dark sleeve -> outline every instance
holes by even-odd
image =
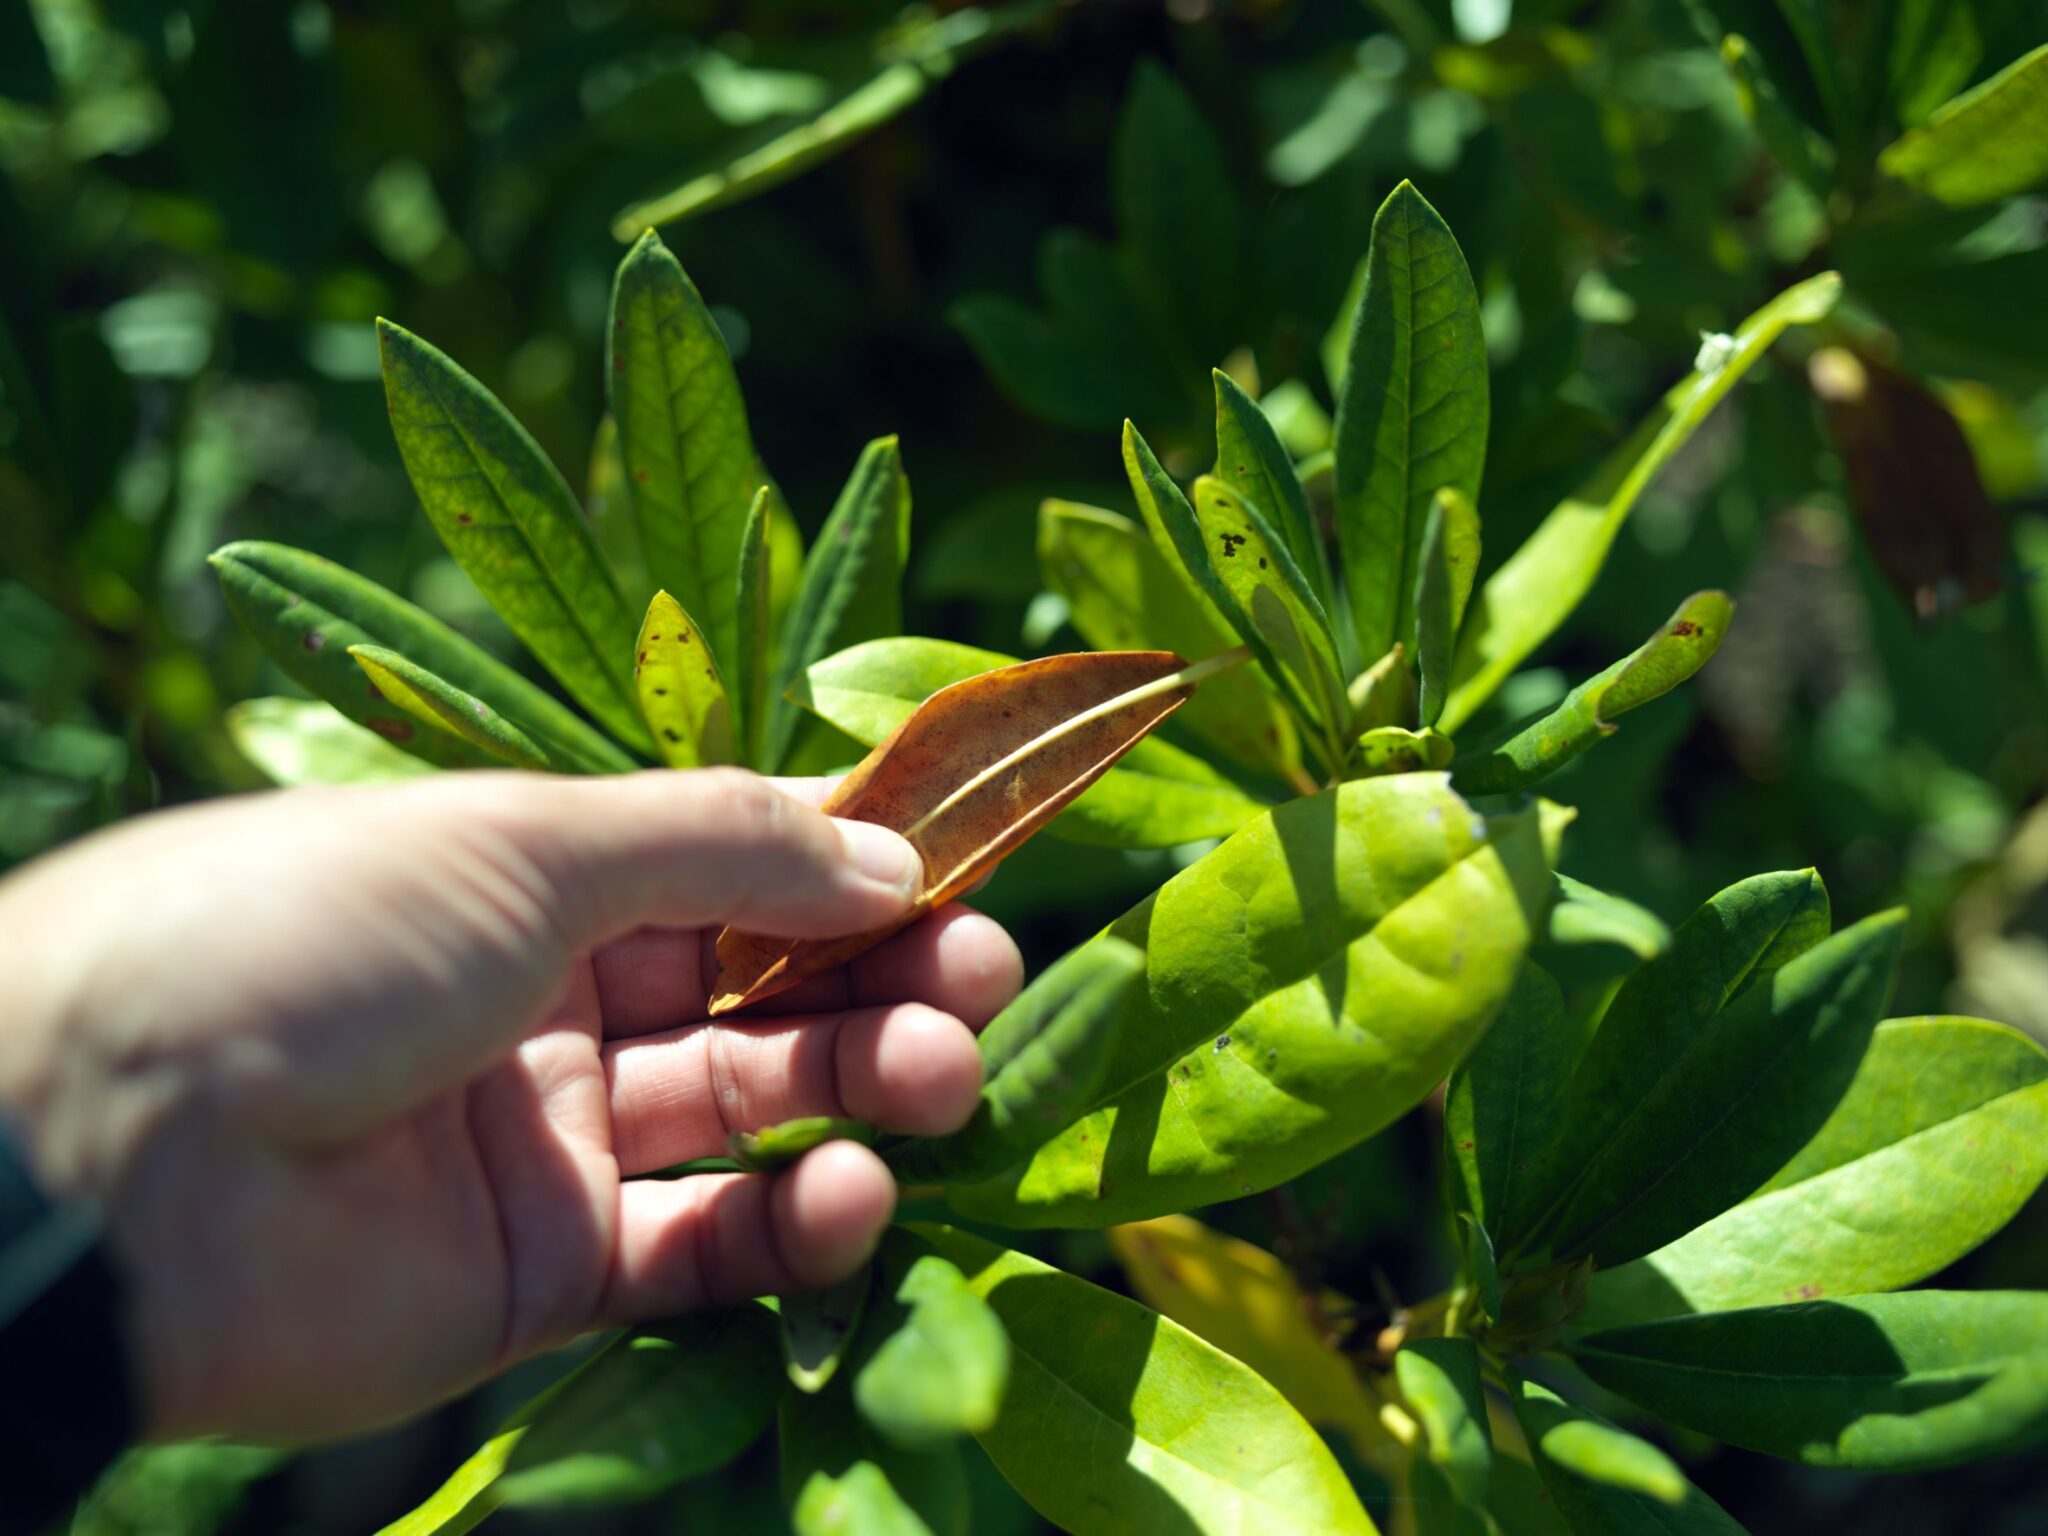
[[[26,1536],[67,1520],[75,1502],[135,1434],[135,1411],[121,1323],[121,1287],[99,1239],[99,1218],[88,1206],[54,1204],[39,1191],[24,1161],[0,1126],[0,1536]]]

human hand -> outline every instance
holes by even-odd
[[[837,1280],[866,1259],[894,1207],[893,1181],[876,1155],[853,1142],[824,1145],[781,1174],[634,1178],[724,1149],[727,1134],[809,1114],[853,1114],[894,1132],[945,1133],[969,1118],[980,1080],[972,1033],[1017,991],[1022,962],[999,926],[961,906],[942,910],[856,960],[742,1015],[705,1023],[710,941],[724,922],[784,936],[834,936],[882,925],[910,904],[917,855],[893,832],[816,814],[825,787],[715,770],[578,781],[510,773],[448,774],[396,787],[292,790],[153,815],[92,839],[0,883],[0,1099],[47,1186],[99,1199],[131,1292],[129,1334],[147,1433],[159,1438],[215,1431],[285,1441],[345,1434],[401,1416],[584,1331]]]

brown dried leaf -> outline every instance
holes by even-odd
[[[715,943],[718,975],[708,1010],[715,1015],[742,1007],[846,962],[971,887],[1085,789],[1192,694],[1194,680],[1171,682],[1187,663],[1169,651],[1070,653],[1005,667],[954,684],[932,695],[845,778],[821,808],[832,816],[873,822],[903,833],[925,861],[925,886],[905,917],[881,930],[830,940],[792,940],[725,930]]]
[[[1842,458],[1864,534],[1882,572],[1923,622],[1933,620],[1996,595],[2006,582],[2007,542],[2001,514],[1986,493],[1971,446],[1947,406],[1915,378],[1869,354],[1833,346],[1814,354],[1808,376],[1822,405],[1829,433]]]

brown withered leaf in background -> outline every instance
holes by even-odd
[[[715,1015],[752,1003],[847,961],[966,890],[1055,815],[1189,697],[1193,689],[1182,686],[1117,704],[1123,696],[1173,675],[1187,664],[1170,651],[1065,654],[1005,667],[958,682],[933,694],[845,778],[821,807],[829,815],[881,824],[905,835],[924,859],[925,883],[913,907],[900,921],[872,932],[831,940],[791,940],[725,930],[715,944],[718,973],[708,1011]]]
[[[1972,450],[1959,424],[1943,402],[1909,374],[1862,352],[1832,346],[1816,353],[1809,365],[1809,379],[1822,404],[1829,434],[1844,462],[1854,505],[1865,537],[1882,572],[1921,620],[1930,621],[1996,595],[2004,584],[2008,545],[2002,516],[1985,491]]]

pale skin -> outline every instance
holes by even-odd
[[[585,1331],[834,1282],[866,1260],[893,1211],[895,1188],[881,1159],[854,1142],[828,1143],[781,1174],[638,1178],[724,1149],[727,1134],[806,1114],[848,1114],[898,1132],[943,1133],[965,1123],[980,1087],[973,1033],[1018,990],[1022,962],[999,926],[959,905],[932,915],[836,972],[718,1023],[705,1022],[710,940],[724,923],[791,937],[831,937],[883,925],[909,906],[917,857],[895,834],[819,815],[823,785],[717,770],[576,781],[508,773],[445,775],[387,788],[291,790],[141,818],[0,881],[0,1112],[47,1187],[101,1201],[112,1251],[129,1278],[128,1340],[147,1434],[156,1439],[212,1432],[282,1442],[334,1437],[392,1421]]]

